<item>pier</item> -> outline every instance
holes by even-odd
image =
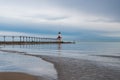
[[[44,38],[38,37],[24,36],[0,36],[0,44],[52,44],[57,43],[55,44],[60,43],[73,43],[71,42],[65,42],[60,39],[56,38]]]

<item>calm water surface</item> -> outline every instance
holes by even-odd
[[[73,54],[74,56],[74,54],[79,56],[80,55],[120,55],[120,42],[79,42],[81,43],[71,44],[48,44],[32,45],[1,45],[1,49],[6,49],[21,51],[30,53],[34,54],[47,55],[59,55],[69,57],[71,53],[72,56]]]
[[[120,42],[79,42],[81,43],[71,44],[47,44],[31,45],[0,45],[0,49],[3,50],[11,50],[23,52],[27,52],[27,54],[42,55],[56,56],[61,57],[67,57],[71,58],[82,59],[94,61],[98,61],[100,65],[101,64],[103,64],[104,65],[116,67],[120,68]],[[6,59],[10,54],[5,54],[7,55],[8,55],[7,57],[2,54],[0,54],[0,58],[2,55],[2,61],[5,57]],[[1,63],[0,68],[3,65],[8,64],[8,62],[4,62],[6,61],[2,62]],[[24,56],[22,57],[21,55],[21,58],[24,58]],[[29,61],[29,58],[27,58],[28,60],[26,61]],[[14,54],[13,56],[15,56]],[[34,59],[33,61],[35,61]],[[37,62],[36,64],[38,64]],[[1,69],[3,69],[2,67]],[[55,75],[55,72],[54,73]]]

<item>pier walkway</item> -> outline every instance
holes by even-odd
[[[54,43],[72,43],[70,42],[65,42],[56,38],[45,38],[37,37],[23,36],[0,36],[0,44],[41,44]]]

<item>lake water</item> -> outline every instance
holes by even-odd
[[[70,56],[75,58],[77,57],[73,57],[76,55],[80,57],[82,55],[90,55],[88,56],[93,55],[113,55],[120,56],[120,42],[78,42],[80,43],[72,44],[44,44],[34,45],[36,44],[32,45],[1,45],[1,49],[15,50],[18,51],[25,52],[33,54],[42,55],[46,55],[59,56],[63,56],[70,57]]]
[[[36,44],[32,45],[0,45],[0,49],[3,50],[11,50],[15,51],[26,52],[27,54],[42,55],[54,56],[61,57],[66,57],[71,58],[82,59],[94,61],[99,62],[99,64],[115,67],[116,67],[120,68],[120,42],[78,42],[80,43],[72,44],[42,44],[34,45]],[[5,58],[9,58],[9,56],[16,56],[16,58],[20,57],[19,58],[18,62],[21,58],[25,59],[25,57],[27,62],[28,61],[29,63],[30,57],[26,58],[27,57],[21,56],[16,55],[18,54],[14,55],[7,54],[6,53],[7,57],[2,53],[2,54],[0,54],[1,61],[3,60],[5,61],[1,62],[0,67],[4,65],[5,64],[9,65],[8,64],[10,63],[4,60]],[[48,72],[49,71],[49,67],[51,68],[48,63],[48,65],[45,66],[48,66],[46,69],[48,68]],[[38,59],[30,58],[35,60],[32,61],[36,62],[37,60]],[[52,73],[56,74],[54,70],[52,71],[54,72],[51,71],[50,74]],[[39,63],[34,63],[34,65],[36,65],[41,66],[37,64]],[[1,69],[0,71],[2,71],[3,68],[0,68]],[[30,67],[34,67],[36,66],[32,66]],[[13,61],[16,62],[18,61]],[[11,69],[14,70],[16,69]],[[2,55],[2,59],[1,57]],[[9,68],[10,70],[10,67]]]

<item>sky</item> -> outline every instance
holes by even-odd
[[[33,34],[42,36],[51,37],[56,37],[58,32],[60,31],[62,33],[63,39],[77,40],[82,41],[120,41],[120,0],[0,0],[0,35],[33,35]]]

